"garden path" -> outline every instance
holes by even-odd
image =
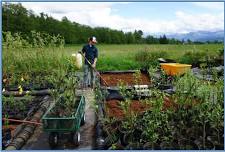
[[[69,149],[73,149],[80,150],[78,149],[89,150],[94,149],[95,141],[95,130],[96,116],[95,111],[92,105],[93,105],[95,99],[94,98],[94,93],[92,89],[87,89],[83,90],[79,89],[80,90],[76,90],[77,95],[84,95],[86,100],[86,106],[85,111],[86,121],[84,125],[80,128],[81,140],[80,145],[77,147],[70,143],[66,140],[66,136],[65,134],[65,139],[59,142],[59,146],[55,148],[61,150]],[[49,150],[50,148],[48,142],[48,133],[44,132],[43,131],[41,126],[40,126],[38,127],[37,127],[33,135],[28,141],[22,148],[24,150]]]

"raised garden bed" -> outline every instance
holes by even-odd
[[[55,74],[44,72],[40,72],[36,73],[35,72],[31,73],[23,73],[7,74],[3,74],[2,85],[3,83],[3,88],[8,91],[19,91],[19,87],[21,87],[24,91],[31,90],[37,90],[50,89],[54,88],[54,85],[51,77]]]
[[[124,110],[121,106],[121,102],[125,101],[113,100],[107,101],[105,104],[105,115],[110,121],[106,123],[103,123],[103,133],[102,137],[104,142],[102,149],[137,149],[141,149],[145,150],[150,149],[171,149],[175,150],[184,149],[196,149],[221,149],[222,145],[218,141],[218,140],[222,141],[222,137],[219,138],[213,135],[212,130],[207,129],[205,134],[207,135],[205,141],[201,138],[202,126],[196,127],[192,126],[192,122],[196,115],[192,112],[198,110],[194,107],[200,104],[193,100],[193,104],[189,105],[180,106],[167,97],[164,100],[164,101],[161,109],[155,111],[153,105],[149,104],[139,101],[132,101],[128,109],[128,113],[124,112]],[[164,136],[172,139],[170,141],[164,140]],[[154,133],[157,137],[153,137]],[[213,141],[214,138],[217,141]],[[187,116],[184,115],[187,113]],[[173,112],[169,112],[172,110]],[[208,125],[205,127],[209,127]]]
[[[2,115],[3,119],[2,122],[3,126],[2,130],[3,136],[2,142],[3,144],[2,146],[4,150],[9,144],[11,144],[13,139],[19,134],[20,134],[24,127],[27,123],[31,126],[32,122],[30,125],[28,120],[38,121],[40,120],[36,120],[41,118],[40,113],[43,113],[44,111],[48,105],[48,101],[45,101],[50,97],[44,96],[31,97],[28,96],[24,97],[13,97],[15,98],[9,97],[4,97],[3,100],[3,111]],[[45,109],[43,108],[45,105]],[[35,116],[34,117],[34,118],[31,117]],[[27,122],[26,123],[22,123],[25,122]]]
[[[32,111],[38,110],[37,109],[41,101],[43,101],[43,100],[45,96],[41,96],[31,97],[27,96],[29,97],[16,97],[12,98],[12,97],[7,98],[3,98],[3,103],[4,103],[3,107],[2,112],[3,117],[7,115],[8,118],[16,119],[20,119],[21,120],[28,116],[26,115],[28,114]]]
[[[110,86],[115,87],[122,83],[127,86],[140,85],[150,85],[151,83],[149,75],[147,72],[141,71],[140,73],[136,73],[139,71],[107,71],[103,72],[100,72],[100,73],[102,77],[107,83]],[[101,85],[104,86],[105,86],[104,82],[102,81],[100,81]]]
[[[107,97],[112,96],[107,101],[103,102],[105,104],[99,110],[100,119],[97,125],[98,130],[97,143],[98,149],[111,149],[124,150],[140,149],[147,150],[152,149],[169,150],[182,150],[223,149],[223,123],[221,117],[223,114],[220,103],[223,99],[223,94],[221,94],[221,90],[222,86],[219,82],[213,85],[204,82],[200,82],[193,76],[184,76],[176,81],[176,92],[170,95],[166,94],[159,90],[155,89],[151,98],[147,98],[146,101],[139,101],[126,98],[124,99],[121,95],[119,100],[113,91],[109,91]],[[104,112],[100,112],[102,108]]]
[[[122,105],[124,101],[119,100],[115,99],[113,99],[105,102],[105,115],[108,117],[117,119],[121,120],[123,119],[125,115],[124,111],[122,107],[124,105]],[[151,104],[145,100],[131,100],[129,106],[129,108],[127,109],[129,113],[133,112],[135,114],[144,114],[142,113],[146,111],[152,109],[152,104]],[[163,105],[162,106],[162,110],[166,110],[169,109],[174,110],[178,110],[179,106],[178,103],[174,102],[170,97],[164,97]],[[196,105],[201,103],[200,102],[199,100],[193,99],[191,103],[187,104],[184,105],[185,108],[191,108]],[[155,100],[150,98],[146,100]]]
[[[121,103],[121,102],[125,102],[123,101],[115,100],[114,98],[114,100],[110,100],[105,103],[105,110],[106,116],[111,117],[117,119],[123,119],[125,115],[125,114],[122,108]],[[136,114],[140,114],[147,110],[151,107],[151,105],[141,101],[136,100],[132,100],[131,102],[130,100],[130,104],[128,110],[130,112],[132,112]]]

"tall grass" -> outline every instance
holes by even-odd
[[[175,60],[179,61],[181,57],[185,57],[185,53],[190,51],[195,52],[206,52],[205,55],[217,55],[219,49],[223,49],[223,44],[213,44],[191,45],[133,45],[106,45],[96,44],[99,51],[99,56],[97,64],[97,70],[125,70],[140,69],[143,65],[137,60],[137,56],[145,56],[140,52],[146,52],[150,56],[154,53],[158,55],[148,58],[146,62],[150,60],[155,60],[159,57],[164,57]],[[63,47],[56,46],[54,45],[50,46],[50,45],[42,47],[35,47],[33,46],[25,48],[23,47],[3,47],[3,73],[21,73],[29,71],[38,72],[50,72],[56,70],[63,70],[67,68],[71,62],[71,54],[79,51],[77,50],[81,50],[83,45],[70,45]]]
[[[66,60],[67,62],[68,58],[64,53],[63,55],[63,50],[59,49],[44,49],[32,48],[32,49],[12,50],[3,51],[3,73],[14,73],[33,72],[49,72],[53,70],[60,69],[64,69],[66,65]]]
[[[203,54],[213,56],[217,56],[219,50],[223,48],[223,44],[208,44],[190,45],[184,44],[186,45],[146,45],[142,44],[138,45],[136,44],[114,45],[104,45],[98,44],[97,47],[99,51],[99,56],[97,64],[97,69],[100,70],[125,70],[140,69],[143,65],[135,59],[137,54],[142,54],[139,52],[147,52],[147,54],[150,54],[156,52],[162,55],[161,57],[163,57],[175,60],[179,62],[182,57],[185,57],[186,52],[206,52]],[[82,45],[68,45],[70,46],[65,46],[65,52],[68,56],[72,53],[76,52],[82,48]],[[166,53],[166,55],[164,54],[162,53]]]
[[[47,34],[43,34],[33,31],[31,33],[31,37],[29,40],[25,38],[23,38],[19,33],[15,33],[13,36],[10,32],[3,33],[3,73],[8,73],[12,74],[17,73],[41,72],[45,72],[47,73],[55,69],[65,69],[65,68],[68,58],[63,52],[63,45],[64,39],[59,36],[52,36]]]

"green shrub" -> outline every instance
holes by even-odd
[[[207,56],[206,52],[193,51],[189,51],[185,53],[179,60],[180,64],[181,63],[187,64],[198,65],[205,60],[206,55]]]
[[[153,52],[149,51],[145,50],[146,51],[141,51],[135,54],[135,61],[139,62],[140,65],[141,63],[141,67],[145,68],[149,68],[151,66],[157,66],[158,64],[158,58],[166,58],[168,57],[168,53],[164,51],[151,51]]]
[[[58,47],[62,48],[64,46],[65,42],[64,38],[63,37],[59,35],[55,36],[56,35],[50,35],[46,33],[42,32],[31,31],[30,34],[26,35],[25,36],[20,33],[13,33],[13,34],[10,32],[3,32],[3,48],[9,49],[13,49],[30,48],[36,48],[53,47]]]
[[[224,55],[224,49],[219,49],[218,52],[218,56],[219,56],[223,57]]]

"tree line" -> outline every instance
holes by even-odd
[[[158,38],[150,35],[143,37],[143,30],[136,30],[133,32],[124,32],[120,30],[114,30],[109,28],[103,27],[99,27],[91,28],[90,26],[84,25],[68,20],[67,17],[63,17],[60,21],[44,13],[37,15],[31,10],[27,10],[21,3],[16,4],[8,3],[4,3],[2,9],[2,14],[3,32],[7,32],[9,31],[13,33],[20,33],[23,37],[28,39],[32,36],[31,31],[43,32],[52,35],[61,35],[65,40],[65,44],[80,44],[86,42],[89,36],[93,35],[97,37],[99,43],[112,44],[181,44],[185,42],[183,41],[177,40],[173,38],[171,39],[167,38],[166,35],[161,36]],[[187,42],[192,43],[190,40]]]

